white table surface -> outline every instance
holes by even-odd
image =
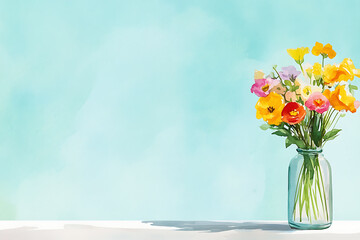
[[[24,239],[29,240],[49,240],[53,239],[58,240],[62,239],[73,240],[113,240],[117,239],[132,240],[138,239],[145,240],[169,240],[174,239],[178,240],[191,239],[203,240],[214,239],[296,239],[302,240],[311,239],[322,239],[326,240],[339,239],[360,239],[360,221],[335,221],[329,229],[321,230],[293,230],[288,227],[287,222],[281,221],[0,221],[0,240],[20,240]]]

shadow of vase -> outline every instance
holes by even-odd
[[[232,230],[254,230],[275,231],[296,231],[291,229],[287,223],[274,223],[252,222],[229,222],[223,221],[225,222],[219,221],[143,221],[143,223],[149,223],[154,226],[170,227],[174,227],[182,231],[199,231],[220,232]]]

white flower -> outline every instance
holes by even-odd
[[[317,86],[309,85],[301,85],[300,88],[301,97],[304,102],[308,99],[311,94],[315,92],[320,92],[320,93],[322,92],[322,88]]]

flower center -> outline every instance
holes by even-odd
[[[311,94],[311,91],[309,87],[305,87],[307,88],[304,88],[304,94],[307,96]]]
[[[295,109],[291,111],[288,113],[292,116],[296,116],[300,113]]]
[[[270,113],[274,112],[275,108],[271,106],[270,106],[267,108]]]
[[[263,86],[262,89],[264,92],[268,91],[269,89],[269,85],[267,84]]]
[[[324,103],[325,102],[321,99],[318,99],[314,100],[314,105],[318,107],[322,106]]]

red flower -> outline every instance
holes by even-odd
[[[281,115],[282,115],[282,119],[283,121],[292,125],[296,124],[300,122],[305,118],[306,112],[303,106],[299,104],[296,102],[290,102],[286,104],[286,105],[283,109]]]

